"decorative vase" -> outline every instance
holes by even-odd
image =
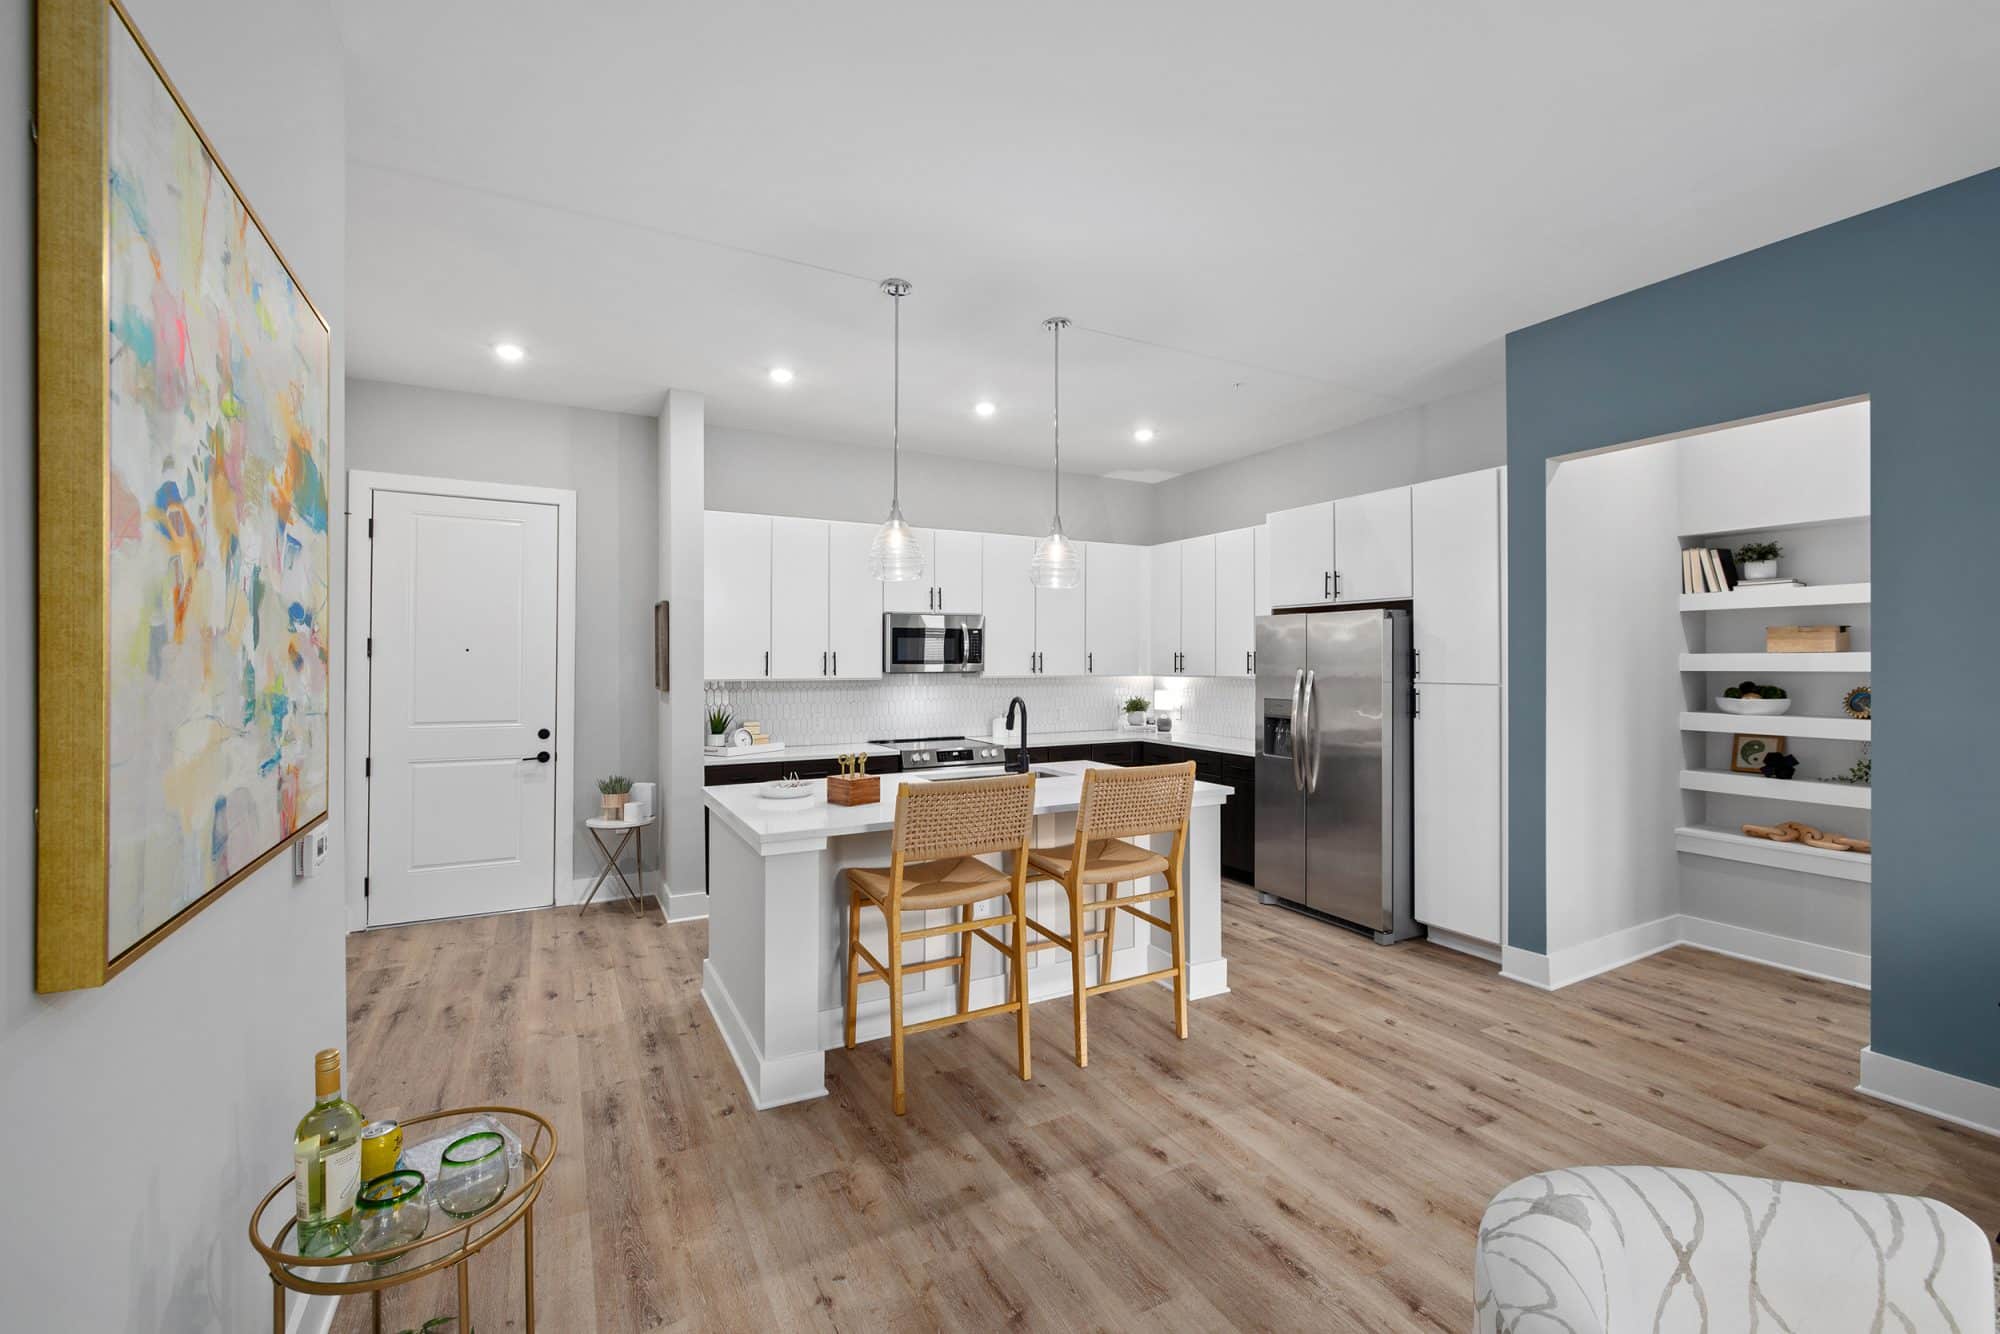
[[[1125,718],[1128,726],[1136,728],[1143,728],[1148,724],[1143,711],[1126,712]]]
[[[601,818],[612,820],[621,820],[630,793],[605,793],[600,796]]]
[[[1742,568],[1741,577],[1747,580],[1766,580],[1778,578],[1778,562],[1775,558],[1770,560],[1745,562]]]

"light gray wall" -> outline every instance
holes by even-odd
[[[1493,386],[1439,400],[1171,479],[1152,488],[1154,540],[1162,541],[1260,524],[1268,512],[1498,466],[1506,461],[1505,387]]]
[[[890,495],[891,452],[752,432],[709,423],[706,440],[706,503],[708,509],[878,523],[886,516]],[[1048,529],[1053,484],[1048,456],[1040,454],[1028,464],[1016,466],[920,453],[906,444],[901,453],[901,498],[905,516],[913,526],[1039,535]],[[1074,538],[1111,542],[1154,542],[1154,488],[1146,484],[1066,474],[1062,485],[1065,530]]]
[[[336,744],[331,760],[332,861],[322,878],[294,883],[286,857],[250,876],[102,988],[45,997],[34,992],[36,746],[33,163],[26,129],[34,98],[31,0],[0,3],[0,245],[0,622],[0,713],[7,719],[0,774],[0,1111],[9,1141],[8,1222],[0,1232],[0,1325],[19,1330],[241,1330],[269,1327],[270,1283],[242,1231],[255,1200],[290,1169],[291,1130],[312,1097],[311,1060],[316,1048],[345,1045],[344,909],[341,895],[344,757]],[[309,0],[126,0],[134,19],[333,328],[331,478],[341,501],[344,349],[344,111],[339,38],[325,5]],[[335,648],[330,738],[344,735],[342,655]],[[343,608],[343,543],[334,528],[333,606]]]
[[[569,743],[576,762],[575,818],[581,820],[597,813],[596,778],[612,773],[658,783],[656,697],[653,686],[652,613],[658,576],[658,427],[654,418],[362,380],[348,384],[348,465],[356,469],[573,490],[577,498],[577,565],[575,737]],[[598,854],[581,834],[575,841],[573,875],[596,875]],[[658,866],[658,841],[648,839],[647,865]]]

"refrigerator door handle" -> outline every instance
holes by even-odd
[[[1305,671],[1299,668],[1295,673],[1291,702],[1289,733],[1293,776],[1296,790],[1303,792],[1305,788],[1302,751],[1303,735],[1301,723],[1302,692],[1305,679]]]
[[[1316,793],[1320,767],[1320,750],[1318,732],[1319,723],[1316,696],[1316,673],[1308,669],[1305,681],[1305,712],[1308,743],[1310,748],[1305,792],[1309,795]]]

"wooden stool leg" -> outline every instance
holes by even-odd
[[[1181,877],[1178,864],[1169,867],[1166,878],[1171,894],[1167,901],[1170,926],[1170,945],[1172,957],[1176,1030],[1179,1038],[1185,1040],[1188,1036],[1187,993]]]
[[[1078,1067],[1087,1067],[1085,944],[1086,917],[1082,910],[1082,891],[1073,874],[1066,887],[1069,902],[1071,955],[1073,982],[1073,1004],[1075,1057]]]
[[[1026,887],[1019,887],[1009,896],[1012,912],[1010,971],[1017,977],[1011,989],[1017,1000],[1017,1035],[1020,1078],[1025,1082],[1031,1080],[1030,1009],[1027,974],[1028,961],[1025,899]]]
[[[1119,909],[1113,909],[1104,913],[1100,926],[1105,933],[1099,943],[1098,964],[1098,985],[1103,985],[1111,980],[1111,957]],[[1117,897],[1122,891],[1122,886],[1115,884],[1108,888],[1107,897]]]
[[[892,1082],[892,1108],[895,1115],[904,1115],[906,1110],[904,1059],[903,978],[901,922],[890,920],[888,930]]]
[[[848,946],[845,1013],[844,1018],[844,1046],[851,1051],[856,1045],[856,1013],[858,1000],[859,944],[859,919],[861,908],[861,893],[850,887],[848,917]]]
[[[960,948],[957,972],[957,1012],[962,1015],[968,1012],[970,991],[973,936],[971,930],[960,933]],[[962,905],[959,915],[959,925],[969,925],[975,916],[973,905]]]

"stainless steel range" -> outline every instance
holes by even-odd
[[[972,739],[964,736],[935,736],[929,737],[872,740],[870,744],[892,748],[898,751],[901,757],[901,766],[904,771],[948,767],[991,765],[1006,762],[1006,747],[1004,743]]]

